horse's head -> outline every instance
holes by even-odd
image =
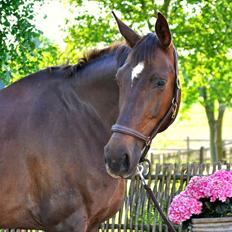
[[[119,68],[116,75],[116,79],[119,87],[119,114],[116,123],[112,128],[113,133],[108,143],[105,147],[105,160],[108,173],[115,177],[127,177],[133,174],[141,157],[142,151],[147,143],[150,143],[149,136],[154,135],[166,129],[175,119],[179,104],[179,99],[180,91],[178,90],[177,65],[177,56],[171,40],[171,36],[167,21],[164,16],[159,13],[155,26],[156,34],[150,33],[142,38],[115,16],[120,31],[126,40],[131,49],[126,61],[123,66]]]

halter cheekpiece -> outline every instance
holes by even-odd
[[[114,124],[110,130],[114,133],[120,133],[132,136],[143,141],[144,141],[145,145],[143,149],[140,161],[143,161],[150,147],[151,143],[155,136],[159,133],[161,128],[165,125],[167,125],[165,129],[170,125],[172,124],[176,117],[178,112],[180,97],[180,81],[178,77],[177,59],[177,55],[175,49],[174,50],[174,58],[175,78],[175,83],[174,92],[170,108],[168,110],[164,116],[153,130],[150,135],[151,136],[147,136],[131,128],[117,124]]]

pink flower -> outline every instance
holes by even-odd
[[[208,193],[208,187],[209,181],[208,176],[202,177],[198,176],[194,176],[190,181],[188,185],[187,186],[185,191],[187,195],[192,196],[194,198],[198,199],[207,197],[206,193]]]
[[[214,177],[217,177],[224,180],[229,181],[232,185],[232,171],[219,170],[217,171],[213,174],[210,176]]]
[[[201,199],[208,198],[212,204],[217,200],[224,202],[228,199],[232,198],[232,172],[228,171],[220,170],[209,176],[202,177],[196,176],[192,178],[187,186],[185,191],[181,192],[179,195],[175,196],[168,210],[168,216],[171,221],[176,224],[180,224],[180,223],[189,219],[194,215],[199,215],[202,211],[202,204]]]
[[[194,214],[200,214],[202,210],[202,203],[196,199],[188,196],[188,195],[185,194],[185,192],[183,192],[175,197],[174,198],[169,208],[168,212],[168,216],[171,221],[176,224],[180,224],[183,221],[187,220]]]
[[[229,172],[225,173],[221,172],[218,172],[211,176],[208,184],[208,190],[206,193],[206,194],[210,199],[211,202],[213,202],[217,200],[217,199],[223,202],[225,202],[227,198],[231,198],[232,196],[232,176]]]

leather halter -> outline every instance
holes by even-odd
[[[177,54],[175,50],[174,48],[174,58],[175,78],[175,83],[174,92],[170,108],[168,110],[164,116],[160,121],[157,126],[153,129],[149,137],[131,128],[117,124],[114,124],[110,130],[114,133],[120,133],[132,136],[145,142],[145,145],[141,155],[140,162],[144,161],[145,157],[147,153],[150,148],[151,143],[154,137],[160,132],[161,132],[171,125],[175,119],[177,115],[179,107],[181,91],[180,86],[180,82],[178,76],[178,75]]]

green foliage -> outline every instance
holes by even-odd
[[[72,1],[73,8],[78,9],[77,15],[75,19],[76,23],[68,27],[67,32],[68,30],[68,35],[65,40],[66,44],[66,48],[63,57],[67,60],[72,63],[76,63],[78,58],[80,58],[84,50],[93,48],[97,46],[105,46],[111,43],[119,38],[117,29],[114,23],[113,27],[108,25],[112,25],[112,18],[111,14],[105,13],[107,12],[100,7],[102,7],[101,3],[97,4],[91,3],[95,5],[92,8],[96,7],[96,11],[89,11],[88,6],[84,5],[82,7],[82,1],[75,1],[77,2]],[[67,18],[67,25],[70,23]]]
[[[20,63],[19,60],[12,60],[9,64],[11,68],[11,74],[12,76],[10,80],[10,83],[14,82],[19,79],[23,77],[39,70],[47,67],[48,66],[58,65],[59,63],[60,52],[58,47],[50,43],[47,39],[42,37],[43,36],[39,36],[37,40],[37,44],[34,50],[25,51],[24,56],[23,54],[24,60]]]
[[[88,5],[86,1],[78,0],[69,0],[74,9],[78,9],[76,20],[76,24],[68,28],[68,35],[66,39],[67,47],[65,53],[71,55],[71,62],[76,62],[79,55],[75,55],[77,50],[81,51],[95,47],[100,47],[108,45],[115,41],[120,40],[120,34],[118,33],[118,29],[114,19],[111,13],[112,9],[116,11],[126,23],[142,34],[146,31],[154,31],[155,23],[155,16],[159,5],[155,5],[149,0],[121,1],[117,0],[111,1],[107,0],[99,1],[92,1]]]
[[[203,212],[201,213],[201,217],[207,218],[208,217],[220,217],[231,216],[232,214],[232,199],[228,199],[224,202],[217,200],[213,203],[208,199],[204,199],[202,200],[203,206]]]
[[[149,0],[136,0],[132,1],[122,0],[115,0],[111,1],[107,0],[103,0],[101,1],[96,1],[97,3],[95,7],[97,7],[103,14],[107,11],[107,14],[111,14],[111,11],[114,10],[119,11],[123,17],[124,20],[127,21],[130,26],[135,25],[137,29],[141,29],[145,26],[149,26],[154,29],[154,18],[156,14],[158,6],[153,2]],[[74,0],[70,0],[71,3],[74,4],[79,7],[86,5],[86,1]],[[88,8],[85,13],[85,16],[89,14]],[[109,27],[109,23],[108,26],[106,23],[106,27]],[[96,18],[96,14],[94,14],[95,16]]]
[[[214,202],[210,202],[210,199],[201,199],[202,205],[203,203],[202,209],[203,209],[201,214],[192,216],[191,219],[187,220],[183,223],[183,228],[187,229],[193,218],[209,218],[224,217],[228,217],[232,216],[232,198],[228,199],[224,202],[219,201],[221,200],[217,200]]]
[[[213,1],[215,0],[185,1],[177,0],[173,2],[170,18],[171,26],[172,24],[175,43],[180,52],[180,70],[183,78],[183,87],[187,90],[184,94],[183,103],[185,109],[188,109],[194,102],[198,102],[204,106],[210,130],[210,145],[212,162],[215,162],[223,159],[222,142],[222,128],[223,116],[226,108],[232,106],[232,56],[231,52],[232,46],[231,40],[232,36],[232,29],[230,25],[232,18],[232,2],[228,0]]]
[[[230,107],[232,94],[232,73],[231,68],[232,62],[232,58],[229,52],[232,47],[231,39],[232,35],[232,28],[229,26],[232,19],[232,2],[228,0],[212,1],[201,1],[175,1],[173,4],[170,16],[171,22],[174,28],[173,30],[175,43],[181,52],[180,53],[181,72],[184,80],[184,86],[188,91],[185,97],[185,105],[189,106],[194,102],[199,101],[202,105],[211,104],[223,104]]]
[[[185,108],[189,108],[193,102],[199,102],[204,105],[205,101],[217,104],[231,105],[232,89],[231,67],[232,63],[232,57],[228,55],[232,45],[231,41],[232,35],[232,30],[230,25],[232,20],[232,2],[229,0],[222,0],[218,1],[210,0],[202,0],[198,1],[192,0],[184,1],[180,0],[159,2],[160,1],[139,0],[131,1],[125,0],[120,0],[108,1],[110,0],[96,1],[94,4],[95,12],[90,11],[85,1],[77,0],[69,0],[74,7],[85,10],[80,11],[76,20],[77,24],[69,29],[69,35],[67,38],[68,45],[73,44],[72,49],[82,49],[85,47],[92,47],[100,44],[103,45],[108,44],[118,38],[118,34],[115,22],[111,14],[111,9],[121,13],[122,19],[136,30],[141,32],[154,31],[155,21],[155,16],[157,11],[163,12],[168,18],[172,32],[175,44],[179,51],[180,69],[183,85],[183,89],[188,91],[183,92]],[[202,91],[205,91],[207,100],[204,97]]]
[[[55,59],[54,58],[58,56],[59,52],[57,48],[51,44],[42,36],[42,32],[36,29],[33,23],[35,13],[34,10],[35,3],[42,3],[44,0],[26,0],[28,1],[20,0],[15,1],[9,0],[2,0],[0,3],[0,10],[1,14],[0,23],[0,76],[3,81],[7,85],[22,77],[49,65],[54,64]]]
[[[232,44],[231,40],[232,36],[232,29],[231,25],[232,17],[232,0],[169,0],[161,1],[139,0],[115,0],[111,1],[107,0],[98,1],[68,0],[72,5],[72,9],[76,11],[76,22],[73,26],[67,19],[68,34],[66,41],[67,46],[63,55],[57,47],[51,44],[48,40],[43,37],[42,33],[35,28],[33,21],[35,16],[34,5],[39,3],[42,4],[45,0],[0,0],[0,77],[7,85],[24,76],[47,66],[70,62],[76,64],[78,58],[86,48],[99,47],[107,45],[121,38],[114,19],[110,11],[115,10],[122,20],[138,32],[144,34],[149,31],[154,31],[155,23],[155,16],[157,11],[161,11],[168,19],[175,44],[179,53],[180,74],[183,88],[182,95],[182,109],[188,109],[194,102],[200,102],[205,108],[207,112],[208,121],[212,123],[211,128],[220,128],[224,108],[232,106]],[[216,115],[218,115],[221,108],[221,119],[216,120]],[[211,138],[212,141],[217,140]]]
[[[127,0],[104,0],[102,1],[95,1],[95,10],[92,14],[87,7],[85,12],[77,17],[77,25],[70,30],[68,39],[74,44],[81,47],[85,46],[108,43],[117,38],[117,33],[111,25],[115,25],[114,19],[110,15],[110,10],[116,10],[124,21],[134,29],[142,34],[148,31],[154,31],[155,22],[154,17],[157,11],[161,11],[168,19],[175,44],[179,53],[180,75],[183,87],[182,94],[182,109],[187,110],[194,103],[199,102],[205,109],[210,128],[211,150],[212,161],[222,160],[222,126],[223,116],[226,108],[232,106],[232,44],[231,40],[232,36],[232,29],[231,25],[232,17],[232,0],[175,0],[171,1]],[[78,0],[68,0],[78,8],[86,6],[86,1]],[[217,149],[214,142],[217,141]],[[79,39],[84,37],[84,40]]]

